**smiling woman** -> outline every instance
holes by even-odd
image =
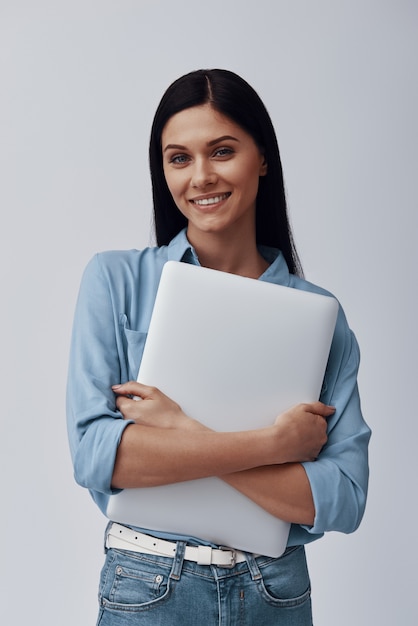
[[[163,169],[168,188],[177,207],[188,222],[188,238],[191,244],[203,254],[207,265],[236,273],[247,273],[242,264],[242,252],[245,251],[246,268],[254,263],[255,277],[260,275],[268,266],[257,249],[255,235],[256,201],[260,176],[266,175],[267,167],[263,153],[248,133],[231,120],[214,109],[209,103],[181,111],[168,121],[162,133]],[[228,241],[230,256],[227,266],[223,247]],[[234,260],[231,244],[237,241]],[[217,253],[221,244],[223,254]],[[254,275],[254,270],[249,270],[250,275]]]
[[[280,248],[290,271],[295,274],[302,275],[302,268],[297,254],[288,220],[282,168],[279,150],[273,125],[263,102],[251,86],[239,76],[225,70],[199,70],[185,75],[176,80],[165,92],[158,107],[152,124],[149,154],[153,195],[155,227],[158,245],[167,245],[179,231],[187,225],[187,219],[178,209],[168,188],[163,165],[162,134],[167,124],[176,114],[199,106],[209,105],[218,113],[250,136],[264,156],[268,168],[266,175],[259,179],[256,202],[256,240],[258,245],[264,245]]]
[[[223,624],[311,625],[310,583],[303,546],[331,530],[353,532],[361,521],[367,495],[369,429],[362,416],[357,388],[358,346],[340,307],[320,401],[296,406],[278,415],[270,427],[249,431],[216,433],[183,412],[182,407],[159,390],[135,382],[162,269],[168,259],[200,265],[302,290],[324,293],[322,289],[304,281],[289,225],[279,151],[271,120],[259,96],[242,78],[225,70],[200,70],[179,78],[167,89],[156,112],[151,132],[150,159],[157,247],[139,251],[107,252],[96,255],[84,272],[75,315],[68,383],[68,428],[76,480],[89,491],[105,516],[110,495],[121,489],[168,484],[212,476],[224,481],[273,515],[292,524],[285,553],[278,558],[251,554],[211,544],[206,538],[175,534],[161,519],[160,529],[128,527],[110,519],[106,542],[106,556],[100,587],[99,626],[132,624],[197,626],[203,616],[207,626]]]

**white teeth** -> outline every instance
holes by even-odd
[[[221,196],[219,196],[208,198],[197,200],[192,201],[197,205],[204,206],[218,203],[219,202],[228,197],[229,194],[224,194]]]

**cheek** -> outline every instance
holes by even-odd
[[[180,181],[178,176],[173,177],[169,174],[167,175],[164,171],[166,182],[168,189],[177,208],[181,213],[187,217],[187,211],[188,207],[186,202],[184,199],[184,184]]]
[[[258,173],[254,172],[254,169],[248,168],[248,170],[242,172],[242,177],[240,181],[240,187],[242,191],[245,195],[256,196],[258,191],[259,183],[259,177]]]
[[[255,188],[253,187],[258,187],[260,166],[257,160],[253,160],[241,161],[239,164],[231,163],[231,169],[226,169],[224,173],[226,177],[238,187],[247,190]]]

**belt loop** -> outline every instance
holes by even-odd
[[[175,580],[180,580],[181,573],[183,565],[184,558],[186,546],[186,542],[177,542],[177,545],[173,565],[169,577]]]
[[[246,558],[251,577],[253,581],[257,581],[263,578],[259,568],[257,563],[253,555],[249,553],[246,553]]]

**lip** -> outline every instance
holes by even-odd
[[[215,193],[202,195],[194,197],[189,200],[192,204],[201,208],[209,208],[217,205],[227,199],[231,196],[231,192],[226,192],[222,193]]]

